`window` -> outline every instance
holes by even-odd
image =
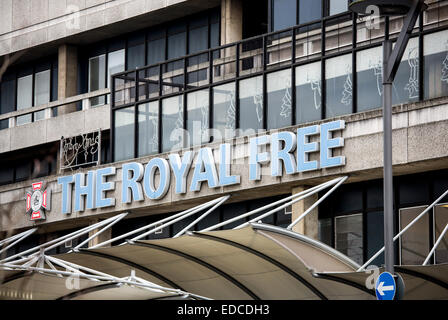
[[[35,74],[35,78],[34,99],[34,104],[35,106],[39,106],[50,102],[50,76],[51,72],[49,68],[48,70],[42,71]]]
[[[291,84],[291,69],[279,71],[267,74],[267,130],[286,127],[292,125],[292,107]]]
[[[322,1],[318,0],[299,0],[299,24],[301,24],[309,22],[316,20],[321,19],[322,15]]]
[[[367,226],[366,235],[366,250],[367,258],[371,257],[384,246],[384,216],[383,211],[375,211],[371,212],[366,212],[366,228]],[[382,254],[372,261],[371,265],[380,266],[384,263],[384,254]]]
[[[125,69],[125,49],[115,51],[111,52],[108,53],[108,62],[107,79],[108,87],[110,87],[110,78],[112,74],[123,72]]]
[[[263,80],[262,76],[251,78],[239,81],[239,86],[240,114],[239,125],[243,135],[255,134],[258,130],[263,129],[264,108],[263,107]]]
[[[382,107],[382,48],[381,46],[369,49],[360,51],[357,52],[357,105],[358,111],[364,111]]]
[[[328,118],[348,114],[352,112],[352,95],[353,91],[352,72],[352,57],[350,53],[346,55],[340,56],[326,60],[325,64],[326,70],[325,69],[326,79],[326,117]]]
[[[150,31],[148,35],[148,42],[147,46],[148,56],[148,64],[150,65],[155,64],[164,60],[165,60],[165,40],[166,34],[165,29],[157,29],[159,30]]]
[[[421,265],[424,261],[429,252],[429,212],[421,218],[400,237],[400,264],[405,265]],[[422,206],[418,207],[399,209],[399,222],[400,230],[404,229],[409,223],[425,210],[427,206]]]
[[[141,34],[133,35],[128,41],[127,62],[127,70],[132,70],[141,67],[145,65],[145,36]]]
[[[343,253],[359,264],[362,264],[363,258],[363,249],[362,218],[362,214],[354,214],[352,215],[344,216],[340,216],[335,218],[335,246],[337,250]]]
[[[189,142],[187,141],[188,145],[193,146],[204,144],[209,142],[209,136],[208,132],[209,126],[209,94],[208,90],[202,90],[189,93],[187,96],[187,127],[189,138]]]
[[[168,60],[181,57],[186,55],[186,25],[183,23],[179,23],[176,25],[174,25],[168,28],[167,33],[168,31],[168,37],[167,50],[168,48],[167,57]],[[176,61],[169,64],[168,67],[168,71],[170,71],[183,68],[183,61]]]
[[[0,120],[0,130],[6,129],[9,128],[9,120],[7,119],[2,119],[4,120]]]
[[[173,97],[162,100],[162,152],[168,152],[173,150],[183,148],[183,130],[184,124],[183,113],[183,95]]]
[[[439,205],[435,206],[434,211],[434,243],[437,241],[448,223],[448,207],[445,203],[445,205]],[[444,263],[448,263],[448,233],[445,233],[443,239],[438,246],[435,252],[435,260],[436,264]]]
[[[201,16],[189,22],[189,36],[188,49],[188,53],[193,53],[202,51],[208,48],[208,16]]]
[[[3,114],[15,111],[15,89],[16,91],[15,82],[15,76],[12,74],[5,74],[2,79],[2,81],[0,84],[0,114]]]
[[[16,121],[16,125],[18,126],[30,123],[32,122],[32,113],[29,113],[21,116],[17,116]]]
[[[417,101],[419,97],[419,51],[418,38],[411,38],[407,46],[394,81],[393,86],[392,103],[395,104],[405,103]]]
[[[443,96],[448,96],[448,31],[443,31],[427,35],[424,36],[424,66],[425,70],[424,75],[424,85],[425,99],[435,98]]]
[[[321,65],[320,61],[315,63],[307,64],[296,68],[296,120],[297,124],[313,121],[321,119],[322,110],[321,107],[321,97],[322,93],[321,86]]]
[[[230,83],[219,86],[213,87],[213,124],[214,132],[213,141],[219,141],[222,139],[228,139],[233,137],[235,132],[236,125],[235,120],[236,120],[235,91],[235,83]]]
[[[158,125],[159,117],[159,105],[158,101],[154,101],[146,104],[139,105],[138,110],[138,124],[139,128],[138,133],[138,153],[139,157],[153,154],[157,154],[159,150],[159,135],[158,131],[159,123]]]
[[[348,11],[348,0],[329,0],[329,11],[330,15],[333,15],[347,11]]]
[[[32,100],[33,76],[34,75],[31,74],[18,78],[17,83],[17,110],[21,110],[26,109],[32,107]]]
[[[114,150],[114,157],[115,161],[119,161],[129,159],[134,157],[134,131],[135,133],[134,125],[135,121],[134,120],[135,114],[134,116],[135,107],[129,107],[122,109],[115,111],[115,116],[114,135],[115,139]]]
[[[90,58],[89,61],[89,72],[88,91],[91,92],[102,89],[104,89],[106,85],[106,80],[105,82],[106,77],[105,54]],[[100,105],[105,103],[104,97],[97,97],[91,99],[92,106]]]
[[[323,219],[319,219],[318,222],[318,240],[330,246],[332,246],[332,242],[331,238],[332,232],[332,219],[330,218],[327,218]]]
[[[296,25],[297,9],[297,0],[273,0],[273,9],[272,7],[273,15],[272,13],[273,19],[273,31],[275,31],[287,28]],[[313,3],[317,0],[312,0]]]

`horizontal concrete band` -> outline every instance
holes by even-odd
[[[0,0],[0,56],[55,41],[59,41],[66,38],[76,36],[82,33],[89,32],[89,37],[112,35],[117,31],[113,24],[127,20],[138,19],[134,22],[146,26],[158,24],[175,19],[186,14],[204,10],[220,4],[220,0],[203,1],[195,0],[77,0],[70,1],[51,0]],[[169,12],[160,13],[169,8]],[[126,27],[134,27],[130,25]]]
[[[382,174],[382,126],[381,109],[342,117],[346,123],[346,127],[342,134],[345,146],[335,151],[334,156],[343,155],[346,159],[345,166],[276,177],[270,176],[270,165],[262,166],[262,181],[249,181],[248,156],[248,137],[237,138],[226,142],[231,144],[232,154],[231,175],[241,175],[241,184],[210,189],[205,182],[199,192],[189,192],[180,195],[175,193],[175,178],[171,172],[171,185],[165,197],[159,200],[150,200],[146,197],[144,201],[127,204],[121,204],[121,168],[124,163],[135,161],[146,165],[153,157],[147,157],[91,168],[89,170],[112,166],[116,167],[116,175],[107,180],[116,182],[115,191],[107,193],[107,197],[118,199],[115,207],[90,210],[65,215],[61,215],[61,185],[56,184],[58,177],[79,172],[87,173],[88,169],[43,178],[52,190],[52,211],[47,214],[47,220],[39,223],[46,225],[54,223],[85,224],[87,220],[111,215],[127,210],[132,211],[134,216],[148,212],[152,214],[178,211],[231,192],[233,202],[282,194],[290,194],[293,187],[304,185],[313,185],[327,180],[336,175],[350,175],[350,182],[380,178]],[[442,99],[420,103],[394,107],[393,153],[394,174],[403,174],[448,168],[448,102]],[[10,211],[10,221],[2,217],[1,227],[5,229],[31,227],[33,224],[25,214],[25,194],[35,180],[0,187],[0,205]],[[216,159],[219,144],[211,144]],[[187,185],[191,184],[193,167],[187,179]],[[310,160],[317,160],[319,153],[311,154]],[[298,125],[281,130],[296,131]],[[167,159],[168,153],[155,156]],[[315,122],[317,124],[330,121],[330,120]],[[335,136],[342,135],[338,132]]]

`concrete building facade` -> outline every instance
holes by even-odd
[[[362,264],[382,246],[382,180],[381,42],[385,37],[396,38],[403,22],[402,17],[371,21],[348,12],[346,0],[287,0],[258,1],[242,0],[184,1],[122,0],[96,1],[0,0],[0,163],[0,232],[21,231],[37,226],[40,230],[22,246],[42,243],[76,228],[89,225],[122,212],[130,212],[126,220],[101,236],[105,239],[221,196],[230,194],[231,198],[204,221],[202,228],[340,176],[347,176],[349,180],[295,227],[295,231],[328,244]],[[393,143],[395,231],[403,229],[407,221],[448,189],[448,1],[426,1],[428,6],[416,26],[394,83]],[[402,264],[417,264],[422,262],[447,222],[445,200],[396,245],[396,258]],[[51,208],[42,220],[31,220],[27,213],[27,194],[35,182],[42,182],[51,193]],[[287,225],[323,196],[325,192],[294,204],[269,219],[277,225]],[[187,190],[179,191],[177,183],[180,179],[171,168],[164,177],[160,163],[169,163],[171,154],[185,160],[190,152],[192,156],[184,181]],[[200,159],[212,154],[217,175],[216,186]],[[186,221],[150,237],[170,237],[190,222]],[[442,243],[431,262],[447,262],[448,247]],[[229,157],[228,171],[222,171],[222,153]],[[269,153],[270,161],[257,160],[263,151]],[[225,174],[239,181],[223,182]],[[53,251],[66,252],[73,243]],[[149,172],[151,163],[158,163],[157,170]],[[278,156],[278,152],[288,150],[290,156]],[[260,180],[250,175],[260,169]],[[131,168],[146,168],[140,175]],[[135,191],[129,181],[139,185]],[[383,264],[381,256],[374,263]],[[166,188],[157,193],[168,180]]]

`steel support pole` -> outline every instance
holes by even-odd
[[[387,73],[389,58],[391,57],[392,49],[392,40],[385,40],[383,43],[383,94],[382,98],[383,106],[383,139],[384,173],[383,189],[384,201],[384,235],[385,257],[385,270],[394,275],[394,243],[393,239],[394,235],[393,193],[393,180],[392,157],[392,87],[393,79],[388,78]]]

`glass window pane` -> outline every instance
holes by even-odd
[[[125,71],[125,51],[126,50],[123,49],[108,53],[108,71],[107,69],[108,74],[107,76],[108,86],[106,87],[110,87],[110,77],[114,74],[119,73]]]
[[[27,180],[31,175],[31,163],[29,162],[27,163],[21,163],[16,166],[15,182],[16,181],[20,181]]]
[[[106,78],[105,54],[95,57],[89,59],[89,76],[88,91],[91,92],[105,88],[106,84],[105,78]],[[103,104],[105,103],[104,97],[98,97],[96,98],[92,98],[91,101],[92,106]]]
[[[289,69],[267,74],[267,130],[286,127],[292,125],[292,108],[291,85],[291,70]]]
[[[20,110],[32,107],[32,75],[27,75],[29,76],[22,77],[18,79],[17,88],[17,110]]]
[[[326,78],[326,118],[352,113],[352,94],[353,90],[352,77],[352,58],[351,54],[344,55],[326,60],[326,68],[325,72]]]
[[[357,91],[357,107],[359,112],[382,107],[382,46],[373,48],[357,52]]]
[[[273,31],[275,31],[287,28],[296,25],[297,0],[273,0]]]
[[[435,98],[443,96],[448,96],[448,31],[443,31],[424,36],[424,67],[425,71],[424,78],[424,85],[425,99]]]
[[[0,130],[6,129],[9,128],[9,119],[2,119],[4,120],[0,120]]]
[[[331,242],[332,234],[332,220],[331,218],[327,218],[325,219],[319,219],[318,222],[318,240],[330,246],[332,245],[332,240]]]
[[[58,67],[57,60],[53,65],[52,71],[51,92],[51,101],[57,101],[58,99]]]
[[[322,16],[322,2],[318,0],[300,0],[299,3],[299,24],[301,24],[320,19]],[[292,8],[288,9],[292,11]]]
[[[30,113],[25,115],[19,116],[16,119],[16,125],[18,126],[33,122],[32,121],[32,114]]]
[[[148,44],[148,64],[151,65],[165,60],[165,38],[161,39],[158,39],[149,41]]]
[[[367,223],[366,221],[367,227],[366,235],[367,239],[366,243],[367,247],[367,257],[368,259],[373,256],[376,252],[382,248],[384,244],[384,216],[382,211],[380,212],[368,212],[366,215]],[[377,258],[372,261],[371,265],[380,266],[384,263],[384,254],[380,254]]]
[[[400,263],[403,265],[421,265],[424,261],[429,252],[429,214],[426,214],[419,220],[402,235],[400,239],[400,247],[401,259]],[[400,224],[400,231],[403,229],[424,210],[426,206],[418,207],[402,209],[399,210]]]
[[[145,64],[145,44],[143,43],[141,44],[129,47],[127,53],[127,69],[130,70],[137,68],[143,67]]]
[[[362,264],[363,260],[363,253],[362,214],[355,214],[353,215],[337,217],[335,219],[335,245],[336,249],[346,255],[359,264]]]
[[[434,237],[435,235],[434,243],[438,240],[448,223],[448,205],[439,205],[435,207],[435,213],[434,217],[435,221],[434,224],[435,228],[435,232]],[[439,244],[436,250],[435,254],[436,260],[436,264],[444,263],[448,263],[448,233],[445,234],[442,240]]]
[[[158,127],[159,115],[159,105],[158,101],[154,101],[146,104],[139,105],[138,110],[138,122],[139,128],[138,133],[139,137],[138,156],[144,156],[158,153],[159,141]]]
[[[37,106],[48,103],[50,100],[50,70],[46,70],[35,74],[35,90],[34,105]]]
[[[209,142],[209,98],[209,94],[208,90],[202,90],[187,94],[187,127],[189,138],[189,145],[192,146],[200,145]]]
[[[180,57],[186,55],[186,34],[187,33],[183,32],[182,33],[174,34],[169,36],[168,39],[168,59],[172,59]]]
[[[296,118],[297,124],[313,121],[321,119],[322,112],[321,107],[321,62],[317,62],[297,67],[296,70]]]
[[[188,45],[189,49],[188,51],[190,54],[193,53],[202,51],[207,49],[208,47],[208,26],[203,26],[203,27],[192,29],[189,32],[189,41]]]
[[[183,95],[173,97],[162,100],[162,152],[167,152],[173,150],[179,149],[183,147],[183,129],[184,125],[183,106]]]
[[[45,110],[41,110],[41,111],[34,112],[34,121],[44,120],[45,118]]]
[[[230,83],[224,85],[213,87],[213,104],[214,102],[213,111],[213,140],[218,141],[224,139],[228,139],[233,137],[235,133],[236,108],[235,105],[235,83]]]
[[[255,134],[258,130],[263,129],[263,91],[263,77],[260,76],[252,78],[246,79],[239,82],[240,89],[239,87],[240,114],[239,127],[244,132],[240,135],[248,135]]]
[[[117,110],[115,111],[114,142],[114,153],[115,161],[119,161],[134,158],[134,135],[135,131],[134,127],[135,119],[134,111],[134,107],[128,107],[128,108]]]
[[[15,109],[15,80],[13,79],[8,79],[4,76],[1,83],[0,90],[1,88],[0,99],[0,114],[4,114],[6,113],[13,112]]]
[[[3,165],[1,166],[0,167],[0,185],[9,184],[7,183],[12,183],[14,178],[14,172],[13,168],[8,167],[4,165]]]
[[[418,100],[419,96],[419,51],[418,38],[411,38],[405,51],[393,84],[392,104],[406,103]]]
[[[333,15],[344,12],[348,10],[348,1],[346,0],[330,0],[330,15]]]
[[[211,48],[218,47],[220,44],[220,24],[218,23],[212,23],[210,27],[210,44]]]

